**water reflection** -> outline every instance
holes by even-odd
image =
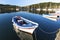
[[[49,13],[56,13],[53,11],[47,11],[39,10],[41,11],[35,10],[30,10],[27,12],[29,12],[42,15],[43,14],[48,14],[49,16]]]
[[[36,32],[36,36],[38,40],[42,40],[47,39],[45,40],[55,39],[56,34],[52,35],[54,34],[49,34],[45,33],[38,29],[40,29],[40,28],[44,30],[42,31],[49,32],[53,32],[57,30],[58,28],[59,30],[60,24],[58,24],[58,23],[44,18],[40,15],[27,12],[21,12],[23,11],[19,12],[15,12],[11,13],[0,14],[0,40],[20,40],[17,35],[13,29],[12,22],[12,17],[17,16],[21,16],[25,18],[38,23],[39,25],[35,32]]]
[[[4,13],[8,13],[17,12],[19,11],[14,10],[12,11],[1,11],[0,14]]]

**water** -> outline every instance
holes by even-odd
[[[38,23],[39,25],[39,27],[34,31],[36,34],[37,39],[40,40],[50,40],[48,39],[52,40],[50,39],[55,39],[55,35],[56,37],[55,33],[54,35],[48,33],[52,33],[56,31],[58,31],[56,30],[60,28],[60,24],[57,23],[57,22],[46,19],[41,16],[41,15],[29,13],[30,12],[14,12],[12,13],[8,13],[0,14],[0,40],[20,40],[20,39],[17,35],[13,29],[12,21],[12,17],[17,16],[21,16],[30,20]],[[42,32],[42,30],[43,30],[43,31]]]

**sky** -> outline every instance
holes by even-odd
[[[28,5],[35,4],[43,2],[60,2],[60,0],[0,0],[0,4],[7,4],[20,6],[27,6]]]

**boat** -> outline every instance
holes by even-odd
[[[43,15],[43,17],[53,21],[57,21],[57,16],[47,15]]]
[[[12,21],[14,30],[21,39],[22,40],[29,40],[27,39],[32,40],[33,40],[34,37],[32,35],[34,31],[38,26],[38,23],[31,21],[27,19],[20,16],[16,16],[12,18]]]
[[[60,18],[60,10],[56,10],[55,13],[51,13],[48,15],[44,15],[43,13],[43,17],[51,20],[56,21],[58,20],[59,22]]]

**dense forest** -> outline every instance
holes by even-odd
[[[42,3],[34,4],[22,7],[21,6],[22,10],[28,11],[32,12],[30,11],[36,12],[37,10],[35,9],[40,9],[40,11],[38,12],[43,13],[41,12],[45,13],[48,12],[46,13],[51,12],[51,13],[56,11],[54,10],[53,9],[60,9],[60,3],[50,2],[44,2]],[[46,9],[46,11],[43,11],[43,9]],[[47,10],[49,9],[52,9],[51,11]]]
[[[30,10],[31,9],[35,9],[39,8],[42,9],[46,8],[46,9],[50,8],[53,9],[60,8],[60,3],[48,2],[44,2],[42,3],[34,4],[27,6],[21,7],[23,8],[27,9],[26,8]]]
[[[6,12],[11,12],[20,11],[15,9],[19,9],[21,7],[14,5],[6,5],[0,4],[0,12],[3,12],[1,13]]]
[[[60,8],[60,3],[48,2],[44,2],[42,3],[30,5],[28,6],[31,8]]]

